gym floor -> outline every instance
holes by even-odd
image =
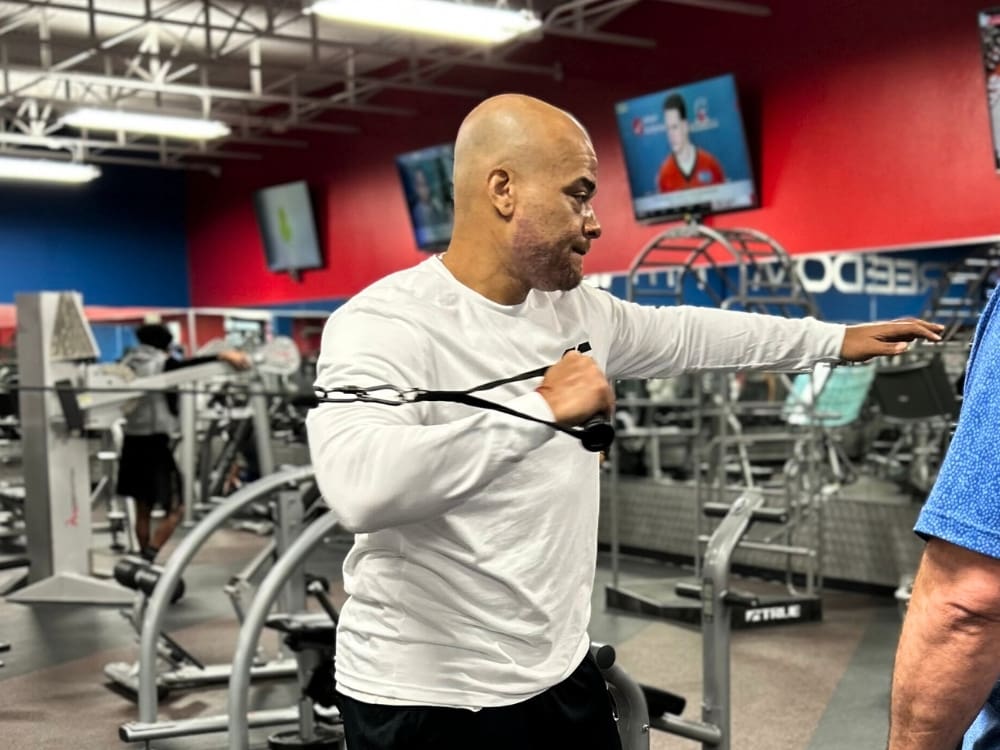
[[[824,622],[734,632],[732,648],[733,746],[742,750],[822,750],[884,746],[887,728],[889,676],[901,619],[893,598],[831,591],[824,594]],[[12,643],[0,673],[0,745],[6,750],[79,747],[94,750],[125,747],[117,737],[118,725],[136,719],[136,705],[107,687],[102,670],[106,662],[135,660],[136,646],[132,628],[116,609],[65,605],[26,606],[0,601],[0,639]],[[604,610],[604,584],[611,579],[606,558],[599,565],[590,633],[595,640],[616,645],[619,661],[635,679],[687,696],[686,717],[699,718],[701,639],[699,629]],[[230,575],[265,543],[265,539],[244,531],[224,531],[211,539],[185,577],[189,592],[176,606],[169,623],[170,634],[205,662],[229,662],[237,633],[234,615],[221,589]],[[174,718],[221,713],[225,705],[225,688],[175,692],[161,702],[161,716]],[[313,557],[307,569],[334,580],[332,595],[338,605],[344,597],[339,585],[339,563],[347,544],[335,537]],[[294,701],[293,686],[274,682],[255,685],[251,694],[252,708],[286,707]],[[164,750],[224,748],[227,742],[222,734],[153,742]],[[623,567],[626,580],[658,578],[667,572],[661,564],[631,559]],[[695,748],[689,741],[654,732],[650,745],[655,750]],[[267,729],[250,733],[256,747],[266,747]],[[276,640],[268,633],[264,647],[273,650]]]

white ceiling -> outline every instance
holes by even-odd
[[[303,13],[301,0],[0,0],[0,152],[103,163],[126,163],[171,168],[214,170],[227,159],[258,159],[254,147],[304,147],[295,131],[360,132],[346,113],[364,111],[399,117],[416,116],[416,112],[378,104],[377,95],[382,91],[405,90],[478,99],[486,92],[445,85],[438,80],[455,67],[485,68],[520,75],[560,77],[559,60],[543,65],[525,65],[508,59],[523,41],[488,51],[415,37],[341,25]],[[543,17],[543,36],[569,37],[604,44],[653,46],[654,41],[608,33],[602,29],[615,16],[641,2],[667,2],[751,15],[768,15],[766,6],[732,0],[499,0],[501,5],[530,8]],[[231,124],[233,135],[206,145],[147,137],[79,132],[60,125],[59,118],[67,110],[84,105],[221,118]]]

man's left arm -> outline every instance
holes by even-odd
[[[792,371],[808,369],[818,362],[863,361],[878,356],[897,354],[905,350],[907,343],[919,339],[938,341],[941,326],[914,319],[850,326],[820,322],[812,318],[792,318],[690,306],[652,307],[623,301],[606,294],[603,304],[609,307],[612,343],[607,370],[610,377],[670,377],[686,372],[726,371],[746,369]]]

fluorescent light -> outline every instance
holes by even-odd
[[[498,44],[539,28],[542,22],[535,14],[529,11],[452,2],[445,0],[315,0],[308,10],[322,16],[340,21],[446,37],[458,40],[486,44]]]
[[[92,180],[101,175],[100,169],[94,165],[60,161],[0,156],[0,180],[15,180],[68,183],[84,183]]]
[[[231,132],[228,126],[223,122],[196,118],[88,108],[84,108],[69,113],[61,118],[64,124],[83,129],[118,131],[152,134],[184,139],[205,140],[226,136]]]

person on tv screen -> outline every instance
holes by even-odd
[[[412,213],[415,224],[419,227],[433,226],[452,223],[452,215],[446,201],[432,191],[430,181],[423,167],[416,167],[412,173],[412,181],[415,199],[412,209]]]
[[[668,140],[672,152],[662,164],[658,174],[657,183],[658,190],[662,193],[706,186],[725,182],[724,171],[716,158],[704,149],[696,147],[690,139],[686,102],[680,94],[675,92],[668,95],[664,102],[664,114]]]

